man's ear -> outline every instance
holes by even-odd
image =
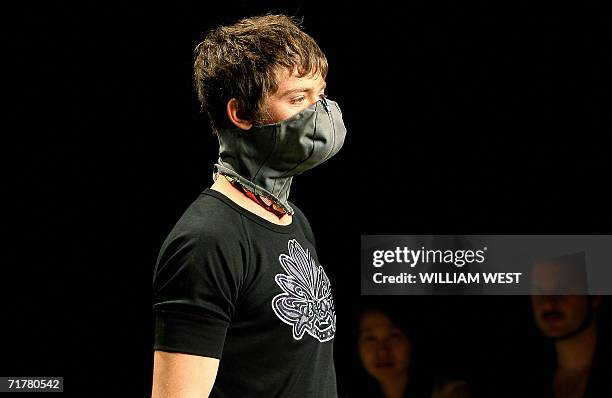
[[[242,111],[239,102],[236,98],[231,98],[228,102],[226,107],[228,116],[232,123],[239,128],[243,130],[249,130],[253,125],[252,121],[247,120],[242,117]]]

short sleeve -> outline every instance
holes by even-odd
[[[232,318],[244,276],[247,254],[237,237],[229,231],[213,227],[204,231],[183,233],[171,233],[162,246],[155,269],[153,284],[153,306],[155,318],[154,350],[180,352],[216,358],[221,358],[227,329]]]

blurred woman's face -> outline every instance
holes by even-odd
[[[383,313],[376,311],[367,311],[361,315],[359,327],[358,349],[361,360],[364,367],[369,374],[379,381],[388,380],[407,374],[410,366],[411,349],[411,345],[405,333],[401,330],[393,325],[390,318]]]

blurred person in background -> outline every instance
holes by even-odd
[[[531,300],[534,318],[537,327],[544,338],[551,343],[554,353],[547,363],[541,369],[539,376],[529,388],[531,396],[543,398],[575,398],[612,397],[612,390],[610,384],[612,373],[608,358],[609,352],[598,324],[598,315],[602,297],[598,296],[588,295],[585,259],[585,254],[581,252],[551,259],[537,261],[532,268],[532,295]]]
[[[435,384],[433,374],[421,358],[423,353],[418,345],[418,339],[406,319],[395,311],[381,306],[365,306],[361,311],[359,319],[358,340],[358,352],[361,364],[361,371],[366,374],[358,380],[353,397],[410,398],[416,397],[439,398],[469,398],[466,382],[459,380],[450,380]]]

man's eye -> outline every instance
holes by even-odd
[[[293,104],[297,104],[302,103],[305,99],[305,97],[303,96],[299,97],[297,97],[292,99],[291,102]]]

